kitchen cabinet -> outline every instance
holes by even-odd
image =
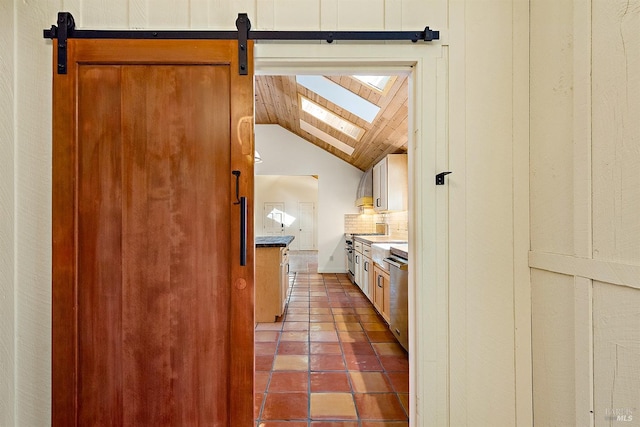
[[[373,263],[371,257],[371,245],[357,240],[354,243],[354,254],[355,258],[354,263],[355,268],[354,277],[355,283],[370,300],[372,299],[372,290],[370,284],[373,279]]]
[[[362,268],[360,277],[361,279],[361,288],[364,293],[371,301],[373,297],[372,292],[372,288],[371,283],[373,279],[373,263],[371,257],[371,249],[370,245],[363,244],[362,249]]]
[[[361,288],[362,278],[361,280],[362,272],[362,243],[355,240],[354,245],[354,249],[353,253],[354,261],[354,281],[357,286]]]
[[[378,212],[395,211],[403,211],[407,210],[408,188],[408,179],[407,160],[408,158],[406,154],[389,154],[374,166],[373,171],[373,200],[374,210]]]
[[[288,244],[268,243],[258,243],[260,238],[256,238],[255,265],[255,322],[274,322],[279,317],[283,315],[288,299],[290,290],[289,275],[289,251]],[[270,242],[284,237],[284,242],[293,240],[293,236],[268,236]]]
[[[390,294],[390,274],[386,271],[376,264],[374,264],[373,271],[373,303],[375,308],[382,316],[387,323],[389,322]]]
[[[362,289],[363,293],[367,296],[369,300],[373,300],[373,289],[372,284],[374,275],[373,272],[373,263],[371,259],[367,257],[363,256],[363,263],[362,282],[363,284]]]

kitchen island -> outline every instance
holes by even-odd
[[[284,313],[289,292],[289,244],[294,240],[294,236],[256,236],[255,241],[255,322],[273,322]]]

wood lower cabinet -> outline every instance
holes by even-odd
[[[255,254],[255,322],[273,322],[284,313],[289,293],[289,262],[288,247],[263,247],[257,246]]]
[[[390,274],[376,264],[374,264],[373,273],[373,281],[372,285],[373,289],[373,302],[374,306],[386,321],[389,322],[390,292]]]
[[[362,260],[362,269],[360,278],[361,280],[361,288],[363,292],[369,300],[373,300],[373,281],[374,277],[373,268],[374,264],[370,257],[363,255]]]

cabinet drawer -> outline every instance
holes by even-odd
[[[359,252],[362,253],[363,249],[363,243],[359,241],[354,241],[354,249]]]
[[[361,251],[365,256],[370,257],[371,255],[371,246],[368,244],[363,244],[362,247],[362,251]]]

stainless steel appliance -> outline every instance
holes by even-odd
[[[355,284],[356,261],[356,253],[354,247],[354,238],[357,236],[379,236],[388,234],[388,224],[382,223],[376,223],[375,228],[377,232],[369,233],[345,233],[345,249],[347,264],[347,274],[351,282]]]
[[[355,281],[355,264],[354,260],[355,256],[354,257],[353,238],[349,235],[345,237],[345,249],[347,261],[347,274],[349,279],[353,284]]]
[[[392,254],[384,260],[389,264],[390,272],[390,294],[389,317],[389,327],[391,331],[396,337],[399,343],[408,351],[409,347],[408,340],[408,259],[395,255],[392,249]]]

